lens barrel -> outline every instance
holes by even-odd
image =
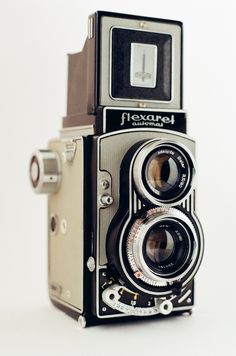
[[[159,207],[148,210],[142,217],[138,217],[130,227],[127,235],[124,235],[123,244],[124,248],[120,256],[121,260],[124,262],[123,267],[127,275],[129,274],[130,281],[138,287],[142,286],[161,287],[167,288],[176,283],[186,283],[193,278],[197,270],[201,260],[203,245],[203,238],[201,232],[197,226],[196,221],[185,212],[176,208],[168,208]],[[124,263],[127,259],[127,264]]]
[[[133,177],[136,189],[141,197],[151,203],[156,205],[161,203],[170,204],[176,203],[185,197],[191,190],[195,170],[194,165],[194,160],[187,147],[169,141],[157,140],[143,144],[136,155],[133,167]]]

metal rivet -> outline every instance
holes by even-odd
[[[139,105],[140,108],[146,108],[147,104],[146,106],[146,103],[144,103],[140,102]]]
[[[143,21],[142,20],[139,24],[140,27],[143,28],[147,28],[147,23]]]
[[[91,256],[90,256],[87,261],[87,266],[90,272],[93,272],[95,269],[95,265],[96,267],[95,262],[95,261],[93,257]]]
[[[192,302],[191,298],[188,298],[187,301],[188,305],[189,304]]]
[[[80,328],[85,328],[86,326],[86,320],[84,316],[80,315],[78,319],[78,323]]]

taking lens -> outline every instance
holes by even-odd
[[[144,259],[153,272],[162,275],[176,273],[179,268],[184,265],[186,261],[186,257],[188,253],[190,248],[190,244],[188,236],[178,223],[174,221],[166,221],[165,224],[161,223],[155,224],[147,233],[144,241],[143,250]]]
[[[161,263],[167,260],[173,253],[175,245],[173,237],[171,232],[164,228],[158,228],[160,229],[155,229],[150,232],[146,242],[146,253],[148,258],[154,263]]]
[[[177,283],[191,277],[199,261],[199,257],[202,252],[202,236],[192,216],[179,208],[157,207],[137,215],[131,227],[129,227],[129,232],[127,236],[124,240],[122,256],[125,256],[124,262],[132,281],[139,286],[146,288],[147,284],[150,288],[159,287],[170,288],[169,283]]]

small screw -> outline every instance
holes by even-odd
[[[146,103],[144,103],[140,102],[139,105],[140,108],[146,108]]]
[[[106,306],[105,308],[104,306],[102,309],[103,312],[106,312],[107,310]]]
[[[108,180],[104,179],[102,179],[100,183],[100,184],[103,190],[104,189],[105,190],[109,188],[110,185]]]
[[[192,302],[191,298],[188,298],[187,301],[188,305],[189,304]]]
[[[141,28],[147,28],[147,23],[143,21],[142,20],[139,24]]]

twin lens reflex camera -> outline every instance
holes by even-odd
[[[148,318],[191,312],[194,304],[194,277],[202,260],[203,250],[203,233],[195,212],[195,141],[186,134],[186,115],[182,108],[182,22],[127,15],[99,11],[88,18],[88,36],[82,52],[69,55],[67,114],[64,118],[59,137],[50,141],[47,149],[36,151],[30,160],[30,178],[34,192],[48,194],[48,280],[50,300],[58,307],[77,319],[81,327],[117,320]]]

